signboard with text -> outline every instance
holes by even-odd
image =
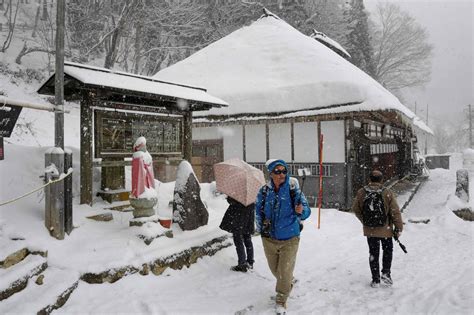
[[[0,103],[0,137],[10,137],[11,134],[22,109],[22,107],[11,105],[1,105]]]
[[[141,136],[145,137],[147,141],[147,150],[152,155],[179,156],[183,153],[182,142],[183,116],[151,115],[147,113],[127,112],[96,110],[94,111],[95,141],[95,158],[112,157],[131,157],[133,150],[133,145],[137,138]]]

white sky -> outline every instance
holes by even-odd
[[[448,118],[460,118],[463,110],[467,108],[468,104],[474,105],[473,88],[473,32],[474,0],[405,0],[399,1],[389,0],[399,4],[401,8],[412,16],[423,26],[428,30],[430,41],[434,47],[434,55],[432,61],[432,73],[431,80],[424,89],[408,90],[405,96],[406,100],[405,104],[413,110],[417,101],[417,114],[426,120],[426,107],[429,103],[429,124],[436,123]],[[369,11],[373,10],[378,2],[383,0],[365,0],[364,3]]]

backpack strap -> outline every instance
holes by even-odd
[[[262,189],[262,201],[261,205],[260,210],[262,217],[263,219],[264,217],[264,207],[265,205],[267,192],[269,187],[266,185],[264,185]],[[295,203],[297,184],[293,185],[290,185],[290,197],[292,204],[293,208],[296,206]]]
[[[264,185],[262,189],[262,202],[259,210],[261,214],[262,219],[262,223],[265,218],[264,207],[265,207],[266,197],[268,189],[268,186],[266,185]]]

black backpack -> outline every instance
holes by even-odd
[[[366,186],[364,189],[366,193],[363,204],[362,214],[363,220],[364,225],[370,227],[380,227],[385,225],[387,220],[387,216],[385,212],[384,200],[382,194],[384,189],[372,190]]]

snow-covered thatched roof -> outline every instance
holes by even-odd
[[[207,93],[205,88],[176,83],[172,83],[148,77],[96,67],[69,62],[65,62],[64,69],[65,76],[77,81],[84,86],[111,89],[111,90],[128,92],[132,93],[137,92],[157,97],[164,97],[172,99],[183,99],[210,105],[217,107],[229,105],[224,101]],[[43,86],[39,90],[39,94],[54,94],[54,73]],[[67,79],[65,82],[65,94],[70,83]]]
[[[276,16],[269,14],[217,41],[187,58],[157,73],[153,78],[187,84],[205,86],[209,92],[228,102],[231,106],[224,108],[214,108],[208,111],[208,115],[225,115],[279,113],[311,110],[336,108],[338,112],[345,109],[334,105],[349,105],[347,111],[368,111],[393,110],[403,113],[402,117],[412,123],[416,116],[393,95],[371,77],[318,41],[303,34]],[[432,131],[425,125],[427,132]]]

